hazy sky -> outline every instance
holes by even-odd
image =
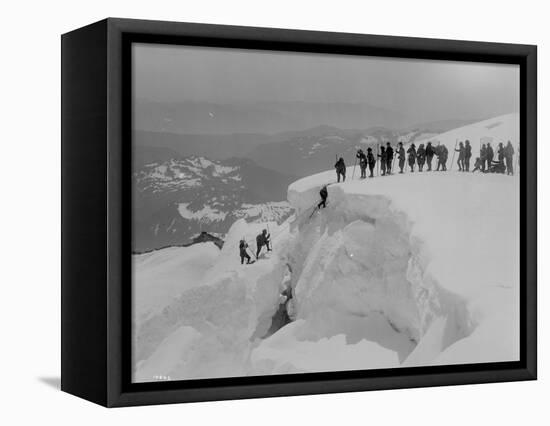
[[[221,103],[268,101],[296,101],[365,103],[399,112],[419,121],[488,117],[519,110],[519,67],[510,65],[418,60],[302,53],[272,52],[252,50],[137,44],[134,48],[134,93],[137,98],[165,102],[203,101]]]

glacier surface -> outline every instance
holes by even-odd
[[[168,249],[134,257],[134,300],[133,333],[134,380],[140,382],[162,379],[185,379],[348,370],[509,361],[519,360],[519,176],[452,172],[410,173],[375,179],[352,180],[353,167],[348,167],[348,182],[336,184],[334,171],[315,174],[289,185],[287,198],[295,213],[284,222],[248,223],[241,218],[231,226],[221,251],[211,243]],[[475,124],[466,129],[472,142],[489,133],[496,139],[515,132],[517,117],[513,114]],[[268,228],[273,238],[273,252],[263,253],[253,265],[241,265],[238,251],[239,241],[244,237],[255,254],[255,235]],[[329,184],[327,208],[315,211],[321,186]],[[448,148],[463,131],[438,135]]]

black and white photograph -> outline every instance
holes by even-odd
[[[3,4],[3,34],[2,243],[2,403],[0,425],[150,426],[178,422],[203,425],[279,426],[283,423],[328,426],[357,419],[378,425],[459,426],[545,424],[550,369],[544,369],[544,353],[550,353],[550,312],[546,305],[550,270],[543,254],[550,252],[550,166],[550,97],[543,78],[550,74],[550,35],[543,3],[529,0],[507,4],[494,0],[453,3],[430,0],[376,2],[293,0],[266,2],[234,0],[136,2],[129,0],[83,2],[30,0]]]
[[[520,347],[520,74],[518,65],[476,62],[412,59],[160,44],[133,43],[132,53],[132,379],[135,383],[166,381],[519,361]]]

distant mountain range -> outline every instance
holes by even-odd
[[[134,130],[134,163],[138,168],[152,161],[164,161],[192,156],[201,156],[218,160],[225,160],[236,157],[253,159],[258,165],[286,174],[302,176],[330,168],[335,155],[342,155],[349,161],[358,147],[374,146],[379,143],[403,141],[410,142],[420,138],[425,138],[473,122],[469,120],[447,120],[430,123],[425,123],[396,130],[380,126],[363,129],[342,129],[332,126],[322,125],[304,130],[288,131],[270,135],[255,133],[239,133],[223,135],[217,134],[180,134],[176,133]]]
[[[181,134],[151,131],[134,131],[134,147],[135,163],[141,166],[151,161],[167,160],[171,158],[181,158],[191,156],[202,156],[213,159],[223,160],[237,157],[246,157],[246,154],[259,145],[275,140],[273,136],[261,134],[231,134],[225,135]]]
[[[213,234],[224,234],[237,218],[244,218],[248,221],[273,221],[282,222],[293,212],[286,201],[286,189],[297,177],[282,174],[259,166],[247,159],[212,160],[202,157],[193,156],[185,158],[151,162],[134,169],[133,178],[133,249],[136,253],[167,246],[189,244],[195,236],[203,231]]]
[[[249,133],[271,134],[294,130],[301,130],[323,125],[327,125],[342,128],[368,128],[376,125],[393,128],[401,128],[411,124],[403,114],[367,104],[336,102],[259,102],[224,104],[204,102],[184,102],[162,103],[137,99],[135,103],[134,114],[134,123],[137,130],[178,134],[218,134]]]

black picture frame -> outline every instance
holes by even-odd
[[[525,45],[397,37],[121,19],[110,18],[62,35],[62,382],[62,390],[108,407],[342,392],[526,380],[537,378],[537,168],[537,46]],[[130,47],[133,42],[192,45],[410,58],[519,64],[520,70],[521,212],[520,361],[512,362],[286,375],[145,383],[130,383],[131,354],[130,350],[131,324],[130,306],[131,276],[131,108]]]

